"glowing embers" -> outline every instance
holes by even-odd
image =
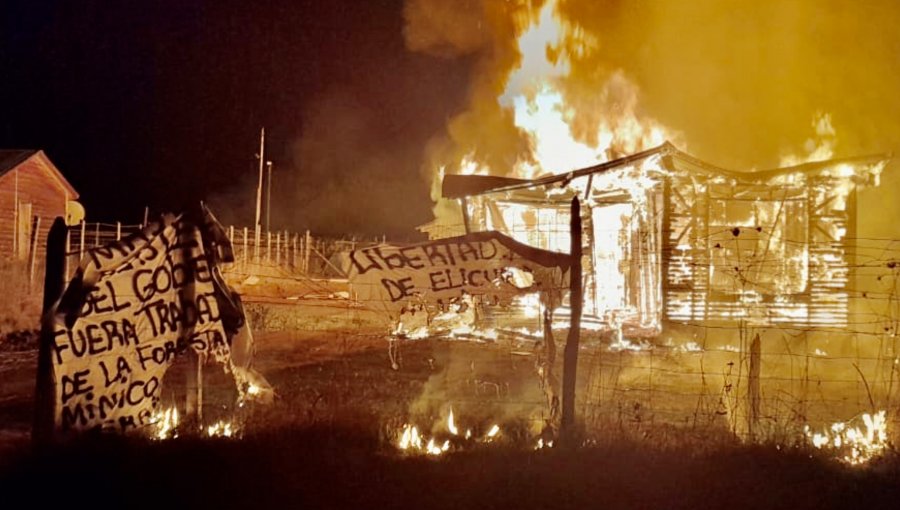
[[[813,432],[807,425],[804,429],[806,437],[815,448],[830,451],[840,460],[852,465],[858,465],[863,464],[883,454],[889,445],[885,409],[872,414],[863,414],[861,418],[863,429],[858,422],[853,426],[843,422],[836,422],[821,432]]]
[[[477,444],[491,443],[500,436],[501,432],[499,425],[495,424],[491,425],[485,433],[476,436],[472,428],[467,428],[464,434],[455,422],[452,407],[446,421],[436,428],[440,430],[431,437],[424,436],[417,426],[405,423],[401,429],[396,446],[401,451],[412,454],[438,456],[451,450],[456,450]]]

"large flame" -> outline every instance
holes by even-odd
[[[585,114],[576,110],[573,102],[567,100],[567,94],[575,94],[576,87],[565,87],[571,71],[570,59],[583,57],[599,50],[598,42],[580,27],[561,21],[556,11],[557,0],[550,0],[544,4],[537,16],[532,19],[525,16],[518,23],[523,27],[516,43],[521,57],[517,66],[510,71],[505,88],[497,99],[500,106],[514,111],[514,125],[528,137],[531,157],[517,159],[511,170],[512,176],[526,179],[549,173],[562,173],[603,162],[661,144],[668,138],[677,137],[651,119],[641,117],[638,111],[638,88],[621,72],[613,73],[602,90],[593,90],[589,93],[599,98],[586,103],[604,111]],[[463,158],[457,170],[460,174],[488,174],[494,171],[471,154]],[[596,123],[585,119],[599,119]]]

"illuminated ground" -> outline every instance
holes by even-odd
[[[278,395],[274,405],[246,412],[244,440],[179,440],[150,444],[106,438],[68,446],[45,457],[27,453],[34,351],[0,353],[0,466],[7,471],[0,484],[4,494],[22,496],[28,481],[52,478],[58,491],[40,493],[38,504],[70,501],[64,494],[82,491],[92,483],[102,483],[109,501],[125,502],[134,494],[142,494],[140,505],[159,507],[157,496],[180,506],[235,507],[244,505],[331,508],[386,507],[457,508],[471,507],[568,508],[891,508],[900,493],[900,465],[895,458],[863,468],[849,468],[808,449],[740,446],[716,427],[694,428],[694,434],[679,433],[672,426],[640,422],[641,409],[619,409],[618,430],[609,427],[596,445],[574,453],[557,450],[532,450],[545,413],[531,349],[469,342],[429,340],[405,343],[400,350],[400,370],[391,370],[386,340],[377,334],[356,329],[348,332],[308,332],[259,334],[257,368],[271,381]],[[418,455],[399,455],[394,446],[404,422],[414,422],[426,435],[453,439],[453,448],[439,459]],[[208,369],[205,413],[212,420],[230,414],[232,393],[224,376]],[[449,437],[445,418],[452,404],[459,431],[472,430],[472,441]],[[628,360],[638,371],[646,353],[607,354],[607,360]],[[501,426],[500,438],[488,445],[479,440],[495,422]]]

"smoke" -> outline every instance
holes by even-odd
[[[440,56],[451,57],[469,54],[480,50],[487,44],[488,40],[481,0],[459,0],[455,2],[435,2],[428,0],[408,0],[404,7],[403,14],[405,22],[404,35],[408,48],[414,51]]]
[[[895,28],[900,22],[900,5],[886,0],[862,3],[850,1],[740,2],[709,0],[684,1],[558,0],[555,14],[564,30],[559,45],[543,48],[552,61],[564,56],[568,62],[566,72],[554,78],[566,101],[565,117],[575,137],[591,143],[599,121],[616,118],[623,110],[634,109],[637,119],[652,119],[680,134],[680,145],[698,158],[735,170],[774,168],[786,156],[805,152],[808,140],[816,135],[815,119],[830,116],[834,158],[894,150],[900,139],[900,66],[896,65],[900,44]],[[431,173],[443,165],[449,174],[463,157],[472,154],[495,174],[507,174],[516,161],[532,158],[532,142],[514,125],[511,111],[498,100],[522,58],[515,41],[536,19],[544,2],[524,0],[505,1],[407,0],[405,38],[408,49],[446,56],[473,55],[479,60],[470,84],[467,109],[449,121],[444,136],[432,143],[426,165]]]
[[[431,427],[423,430],[433,433],[446,430],[446,421],[451,408],[461,430],[472,429],[476,437],[480,437],[494,424],[499,424],[505,435],[522,436],[530,439],[540,433],[547,413],[544,394],[541,389],[533,358],[526,356],[509,356],[508,351],[465,342],[433,342],[430,357],[423,359],[406,359],[407,364],[426,363],[432,372],[415,401],[411,402],[408,409],[409,416],[422,427],[431,422]]]

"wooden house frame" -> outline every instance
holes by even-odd
[[[847,324],[852,253],[847,243],[855,237],[857,187],[875,185],[890,156],[883,155],[817,162],[766,171],[734,172],[705,163],[668,144],[592,167],[531,180],[475,175],[447,175],[443,182],[443,197],[459,200],[467,231],[497,230],[541,249],[569,251],[569,203],[575,194],[583,201],[585,320],[599,329],[620,330],[635,336],[656,336],[666,323],[703,325],[741,321],[752,325],[796,328],[841,327]]]

